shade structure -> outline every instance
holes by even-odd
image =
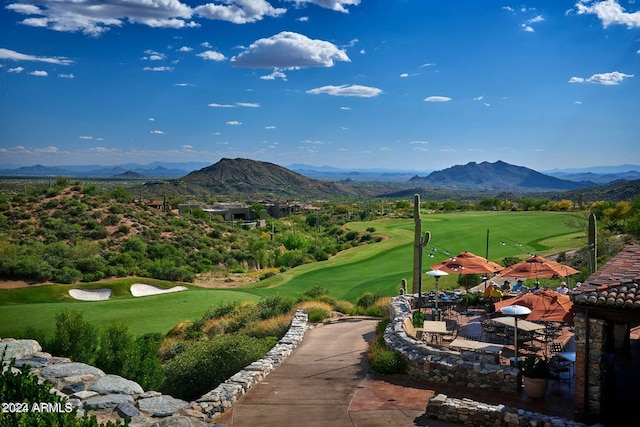
[[[579,271],[571,267],[552,261],[540,256],[533,256],[523,261],[500,270],[499,275],[505,277],[512,277],[525,279],[528,278],[541,278],[564,277],[579,273]]]
[[[573,322],[573,304],[569,296],[561,294],[553,290],[549,290],[545,289],[534,292],[521,295],[521,296],[501,301],[494,304],[496,312],[500,311],[504,313],[505,308],[516,305],[526,307],[531,311],[525,319],[532,321],[544,321]]]
[[[453,274],[487,274],[500,272],[504,267],[487,259],[467,251],[465,251],[452,258],[447,259],[439,263],[429,266],[434,270],[438,270]]]

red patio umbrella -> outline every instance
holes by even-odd
[[[553,290],[546,289],[524,294],[518,297],[513,298],[494,303],[495,309],[497,313],[503,307],[511,305],[517,305],[524,306],[531,309],[531,313],[524,319],[532,321],[544,321],[573,322],[573,304],[569,296],[561,294]]]
[[[504,277],[529,278],[541,278],[564,277],[579,273],[579,271],[571,267],[552,261],[540,256],[533,256],[523,261],[505,268],[500,271],[499,275]]]
[[[438,270],[453,274],[459,274],[463,275],[474,274],[482,274],[486,275],[495,274],[505,268],[500,265],[487,259],[467,251],[465,251],[453,257],[431,266],[432,270]],[[465,287],[468,293],[468,283]]]
[[[467,251],[465,251],[452,258],[447,259],[439,263],[432,265],[430,269],[443,271],[454,274],[482,274],[497,273],[504,268],[500,265],[487,259]]]

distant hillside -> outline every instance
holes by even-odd
[[[426,185],[439,187],[462,188],[469,189],[474,188],[481,189],[504,190],[567,190],[581,188],[596,185],[592,182],[585,181],[579,182],[564,180],[546,175],[528,168],[513,165],[500,161],[493,163],[485,162],[479,163],[471,162],[465,165],[458,165],[439,171],[433,172],[426,177],[415,176],[411,180],[414,185]]]
[[[601,201],[599,200],[616,202],[626,200],[630,200],[636,197],[640,196],[640,179],[635,180],[625,181],[620,181],[604,185],[568,191],[559,194],[564,198],[576,200],[579,196],[586,202]]]
[[[232,195],[240,194],[296,198],[355,196],[362,195],[361,191],[351,186],[312,179],[272,163],[243,159],[228,159],[224,158],[215,164],[190,173],[182,178],[182,182],[203,187],[217,194]]]

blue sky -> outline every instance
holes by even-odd
[[[526,3],[505,1],[353,0],[73,0],[5,0],[0,11],[0,166],[148,163],[156,161],[216,163],[219,159],[240,157],[286,165],[297,163],[344,168],[374,168],[436,170],[463,163],[500,160],[538,170],[640,163],[640,1],[620,0],[533,1]]]

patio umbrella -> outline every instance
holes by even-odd
[[[504,268],[500,265],[487,259],[467,251],[465,251],[453,257],[436,264],[431,265],[431,269],[443,271],[452,274],[459,274],[463,275],[474,274],[482,274],[484,275],[495,274]],[[468,282],[465,287],[468,293]]]
[[[499,275],[503,277],[530,278],[541,278],[564,277],[579,273],[579,271],[571,267],[552,261],[540,256],[533,256],[518,263],[505,268],[500,271]]]
[[[511,305],[517,305],[529,308],[532,312],[524,319],[532,321],[573,322],[573,304],[569,296],[561,294],[553,290],[544,290],[528,293],[517,297],[494,303],[496,312],[501,311],[502,308]]]
[[[500,265],[487,259],[467,251],[465,251],[453,257],[431,266],[431,269],[436,270],[444,271],[451,274],[482,274],[497,273],[504,268]]]

